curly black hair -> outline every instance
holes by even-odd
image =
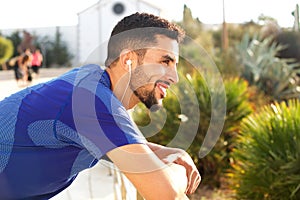
[[[157,35],[163,35],[175,40],[179,43],[183,40],[185,34],[184,30],[177,25],[172,23],[167,20],[152,14],[137,12],[124,18],[118,22],[112,31],[108,44],[108,53],[107,58],[105,62],[105,66],[109,66],[113,63],[117,61],[120,54],[122,50],[127,49],[131,49],[137,53],[139,57],[139,60],[142,59],[146,52],[147,46],[155,44]]]

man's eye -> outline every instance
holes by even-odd
[[[170,61],[168,60],[163,60],[165,61],[161,61],[164,63],[168,65],[169,65]]]

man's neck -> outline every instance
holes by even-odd
[[[111,84],[111,90],[120,101],[126,109],[126,110],[131,109],[139,102],[139,100],[133,92],[130,87],[129,83],[130,79],[129,75],[125,70],[121,70],[116,66],[115,66],[111,68],[107,68],[106,70],[110,78]]]

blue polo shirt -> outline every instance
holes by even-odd
[[[79,172],[96,164],[108,151],[127,144],[146,143],[145,139],[136,128],[120,101],[112,94],[110,79],[106,71],[103,71],[98,65],[88,65],[75,69],[51,81],[27,88],[0,101],[0,199],[49,199],[70,185],[76,177]]]

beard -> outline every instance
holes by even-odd
[[[142,66],[143,64],[140,59],[138,64],[141,66],[134,69],[136,70],[132,71],[131,79],[129,84],[131,89],[135,95],[151,112],[153,112],[157,111],[162,108],[162,104],[159,101],[156,96],[155,87],[156,89],[156,83],[158,80],[157,76],[153,81],[153,76],[155,77],[156,74],[152,74],[147,71],[146,69],[151,66]],[[149,87],[149,85],[153,85],[153,88]]]
[[[155,112],[162,108],[162,106],[157,99],[155,95],[155,85],[154,88],[150,91],[148,91],[145,86],[143,86],[133,91],[134,93],[139,99],[151,112]]]

